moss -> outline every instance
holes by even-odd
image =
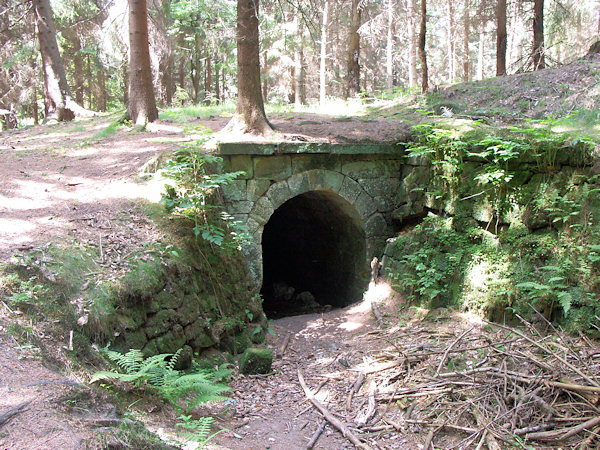
[[[254,374],[266,374],[270,372],[273,359],[273,353],[270,349],[248,348],[239,359],[239,365],[240,373],[247,375]]]

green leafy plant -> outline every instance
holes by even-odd
[[[202,417],[195,419],[190,415],[181,415],[177,418],[182,421],[176,424],[176,426],[184,430],[183,435],[187,440],[198,443],[201,447],[205,446],[207,442],[222,431],[222,430],[211,434],[211,426],[214,422],[214,417]]]
[[[186,409],[191,409],[203,403],[227,400],[221,394],[230,390],[228,386],[218,382],[232,373],[227,369],[220,369],[216,371],[198,370],[194,373],[187,374],[174,368],[181,351],[180,350],[174,354],[160,354],[145,358],[140,350],[134,349],[122,354],[118,352],[105,349],[104,353],[108,359],[116,364],[120,371],[99,371],[91,379],[91,383],[102,380],[116,380],[129,383],[138,388],[146,387],[155,391],[167,400],[178,410],[182,409],[179,405],[180,400],[184,401]]]
[[[164,174],[175,181],[174,185],[168,185],[161,201],[169,212],[189,218],[194,222],[194,232],[196,236],[220,247],[229,248],[239,248],[242,243],[248,239],[248,234],[243,224],[239,223],[216,202],[218,188],[225,186],[244,172],[231,172],[223,173],[218,170],[223,161],[220,157],[205,153],[202,149],[202,145],[205,139],[199,139],[187,144],[177,152],[173,158],[166,163]],[[205,130],[201,129],[197,132],[207,134]]]

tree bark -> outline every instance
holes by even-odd
[[[360,50],[360,36],[358,32],[361,22],[361,11],[359,7],[359,0],[351,0],[351,21],[349,38],[347,64],[347,97],[358,95],[360,92],[360,66],[359,62]]]
[[[393,16],[393,0],[387,0],[387,17],[388,21],[387,26],[387,34],[386,57],[386,88],[391,91],[393,87],[393,23],[394,25]]]
[[[85,87],[84,78],[84,57],[82,52],[81,41],[78,32],[75,28],[67,28],[62,31],[63,37],[70,42],[73,52],[71,56],[73,65],[73,79],[74,83],[73,88],[76,102],[81,105],[84,105],[84,91]]]
[[[221,99],[220,88],[220,66],[218,56],[216,53],[214,57],[215,69],[215,78],[214,76],[215,82],[215,87],[214,85],[215,93],[215,99],[218,105],[218,102],[219,104]]]
[[[507,33],[506,0],[497,0],[496,9],[497,32],[496,47],[496,76],[502,76],[506,75],[506,63],[507,41]]]
[[[210,105],[211,101],[212,78],[212,58],[209,54],[206,59],[206,71],[205,88],[204,105]]]
[[[86,72],[87,86],[87,90],[88,108],[92,110],[92,76],[91,59],[89,54],[87,54],[86,61],[87,65],[85,66],[87,67]]]
[[[421,15],[420,20],[419,43],[419,56],[421,64],[421,90],[424,94],[428,89],[428,71],[426,49],[426,27],[427,17],[426,0],[421,0]]]
[[[296,47],[294,53],[294,75],[293,79],[295,84],[294,89],[294,100],[296,107],[305,104],[304,77],[305,74],[304,65],[303,36],[302,23],[299,16],[299,12],[296,12],[295,18],[294,20],[296,28],[296,39],[297,37]]]
[[[546,67],[545,61],[544,36],[544,0],[534,0],[533,36],[533,51],[532,56],[533,60],[534,70],[542,69]]]
[[[409,87],[413,88],[417,86],[416,54],[415,30],[416,5],[415,0],[408,0],[408,48],[409,53],[408,62]]]
[[[486,19],[484,15],[485,6],[485,2],[486,1],[482,0],[480,6],[479,15],[480,19],[479,38],[477,78],[482,81],[484,77],[484,57],[485,37],[485,33]]]
[[[98,86],[96,102],[98,111],[102,111],[102,112],[106,111],[107,107],[107,98],[106,81],[106,77],[105,68],[101,66],[97,70],[97,82]]]
[[[126,58],[124,58],[122,66],[123,91],[123,101],[124,105],[127,105],[129,100],[129,78],[128,74],[129,72],[128,67],[128,63]]]
[[[454,29],[454,10],[452,2],[455,0],[447,0],[448,25],[447,32],[448,65],[448,83],[453,83],[455,78],[455,56]]]
[[[327,81],[326,74],[327,50],[327,34],[329,23],[329,14],[330,0],[325,0],[322,15],[321,35],[320,52],[320,90],[319,92],[320,104],[324,105],[326,98],[326,85]]]
[[[52,12],[49,0],[33,0],[34,9],[38,31],[38,36],[45,80],[45,86],[46,100],[48,107],[48,115],[55,115],[59,121],[69,121],[75,118],[75,114],[73,108],[70,90],[67,82],[65,70],[60,55],[56,38],[56,32],[52,16]]]
[[[32,96],[32,113],[33,117],[34,125],[38,125],[39,123],[39,110],[37,100],[37,83],[35,83],[33,87]]]
[[[469,0],[465,0],[465,7],[463,13],[463,23],[464,27],[463,44],[463,82],[470,82],[470,58],[469,49],[470,33]]]
[[[235,129],[247,133],[264,135],[272,132],[272,127],[266,117],[263,100],[260,76],[259,45],[259,32],[258,28],[259,22],[259,0],[237,0],[237,55],[238,77],[238,98],[236,112],[236,116],[231,120],[226,129],[231,130]]]
[[[150,64],[149,43],[148,38],[147,7],[146,0],[128,0],[129,8],[129,31],[130,49],[129,72],[129,100],[127,110],[127,117],[138,125],[144,125],[157,119],[158,113],[152,82],[152,74]]]

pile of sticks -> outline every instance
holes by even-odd
[[[298,373],[305,393],[325,418],[359,448],[370,448],[368,444],[376,445],[378,433],[412,433],[424,431],[424,448],[487,448],[495,450],[515,446],[526,449],[528,444],[534,448],[600,448],[600,350],[596,344],[583,335],[575,338],[555,329],[549,334],[541,333],[531,326],[519,329],[497,324],[476,325],[459,333],[444,333],[431,337],[432,330],[415,330],[405,339],[386,337],[394,350],[384,352],[375,359],[350,368],[358,373],[348,388],[346,405],[335,405],[331,411],[318,403]],[[350,417],[349,411],[357,412],[356,417]],[[338,420],[346,412],[346,421]]]

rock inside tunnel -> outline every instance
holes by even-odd
[[[276,210],[264,228],[262,239],[263,259],[263,284],[261,292],[264,299],[263,308],[269,318],[274,318],[318,311],[345,306],[360,300],[368,283],[365,234],[359,217],[353,206],[335,193],[324,191],[312,191],[290,199]]]

